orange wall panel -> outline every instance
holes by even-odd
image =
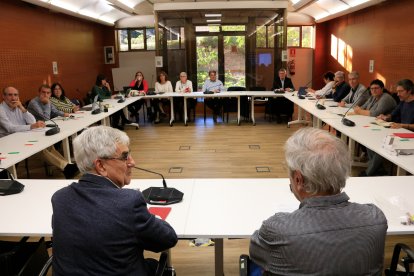
[[[105,73],[111,80],[111,65],[104,65],[103,46],[114,46],[114,28],[90,22],[81,19],[58,13],[20,1],[5,0],[0,2],[0,38],[0,85],[1,89],[7,86],[15,86],[20,92],[22,101],[27,100],[36,96],[38,87],[43,83],[59,81],[62,85],[68,97],[82,99],[95,82],[97,73]],[[52,64],[53,60],[58,62],[58,75],[53,75]]]
[[[361,82],[367,85],[375,78],[380,78],[384,80],[387,88],[392,89],[397,81],[403,78],[407,78],[414,79],[414,34],[412,31],[414,27],[414,22],[412,19],[414,12],[414,6],[411,0],[401,0],[397,1],[387,1],[372,7],[316,25],[316,41],[314,72],[314,76],[319,76],[326,71],[330,70],[334,72],[338,70],[349,72],[334,58],[330,55],[331,47],[331,34],[343,40],[348,46],[352,48],[352,70],[358,71],[361,76]],[[369,73],[369,60],[374,60],[374,72]]]

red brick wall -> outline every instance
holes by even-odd
[[[114,33],[113,28],[55,12],[20,1],[8,0],[1,0],[0,5],[0,88],[2,89],[7,86],[15,86],[20,92],[22,101],[32,98],[37,94],[38,87],[44,82],[48,83],[57,81],[62,83],[68,97],[82,99],[95,82],[97,73],[105,73],[111,80],[111,65],[104,65],[103,46],[114,46]],[[53,60],[58,62],[58,75],[53,75],[52,66]]]
[[[375,6],[316,25],[316,42],[314,72],[314,77],[318,77],[326,71],[330,70],[334,72],[340,70],[347,72],[330,54],[331,48],[331,34],[341,39],[352,48],[353,52],[352,63],[352,69],[360,72],[362,84],[368,85],[372,79],[379,78],[385,80],[386,87],[389,88],[402,78],[409,78],[414,79],[414,30],[414,6],[412,0],[400,0],[396,1],[387,1]],[[373,74],[369,72],[369,60],[375,61]],[[318,82],[316,86],[322,86],[322,82]]]

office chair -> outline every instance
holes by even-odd
[[[271,115],[269,112],[268,106],[268,98],[260,97],[262,98],[255,98],[254,103],[255,106],[261,106],[265,107],[264,114],[264,119],[266,119],[266,115],[269,115],[269,119]],[[254,87],[250,87],[249,90],[250,91],[254,92],[255,91],[266,91],[266,88],[261,86],[252,86]]]
[[[241,254],[239,260],[239,275],[242,276],[261,276],[263,273],[264,272],[262,268],[260,267],[250,259],[249,255],[245,254]]]
[[[38,276],[46,276],[49,270],[52,265],[53,257],[53,256],[52,254],[44,265],[42,269],[39,273]]]
[[[164,273],[167,266],[168,258],[168,253],[166,252],[162,252],[158,261],[158,265],[155,273],[154,276],[163,276]],[[39,276],[46,276],[49,270],[52,265],[53,259],[53,255],[51,255],[47,261],[46,261],[38,275]]]
[[[237,112],[237,98],[224,98],[223,101],[223,107],[222,112],[223,116],[222,116],[224,119],[224,113],[226,113],[226,120],[228,124],[229,114],[229,112]],[[244,115],[246,114],[245,110],[247,99],[247,97],[241,97],[240,102],[241,100],[240,109],[241,107],[241,114],[245,117]],[[230,88],[229,86],[227,90],[228,92],[233,91],[246,91],[246,87],[232,86]],[[246,99],[244,100],[246,101],[242,101],[242,98]],[[243,109],[244,112],[242,112]]]
[[[386,276],[410,275],[414,275],[414,272],[410,271],[410,264],[414,263],[414,250],[411,249],[408,245],[400,243],[397,243],[394,248],[390,267],[384,270]],[[397,266],[398,268],[399,261],[401,261],[405,270],[406,271],[397,271]],[[405,256],[400,259],[400,257],[401,249],[405,254],[407,256]]]
[[[168,259],[168,253],[166,252],[162,252],[159,259],[157,268],[155,274],[155,276],[162,276],[167,265]]]
[[[50,243],[45,242],[43,237],[37,242],[27,242],[28,237],[23,237],[19,242],[3,241],[0,242],[0,275],[7,276],[12,275],[27,276],[38,275],[45,263],[48,261],[49,257],[47,250]]]

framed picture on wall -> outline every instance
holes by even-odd
[[[115,63],[114,54],[114,46],[104,46],[104,54],[105,64],[113,64]]]

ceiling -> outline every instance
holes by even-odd
[[[131,27],[149,26],[147,21],[153,24],[154,7],[161,6],[171,7],[171,9],[181,10],[187,5],[193,9],[203,9],[207,3],[210,7],[221,7],[226,4],[230,7],[234,7],[237,1],[237,8],[249,5],[257,6],[287,7],[288,11],[288,24],[292,25],[309,24],[321,22],[377,4],[387,0],[22,0],[51,10],[60,12],[106,25],[113,26],[122,21],[127,21],[131,24],[136,25]]]

